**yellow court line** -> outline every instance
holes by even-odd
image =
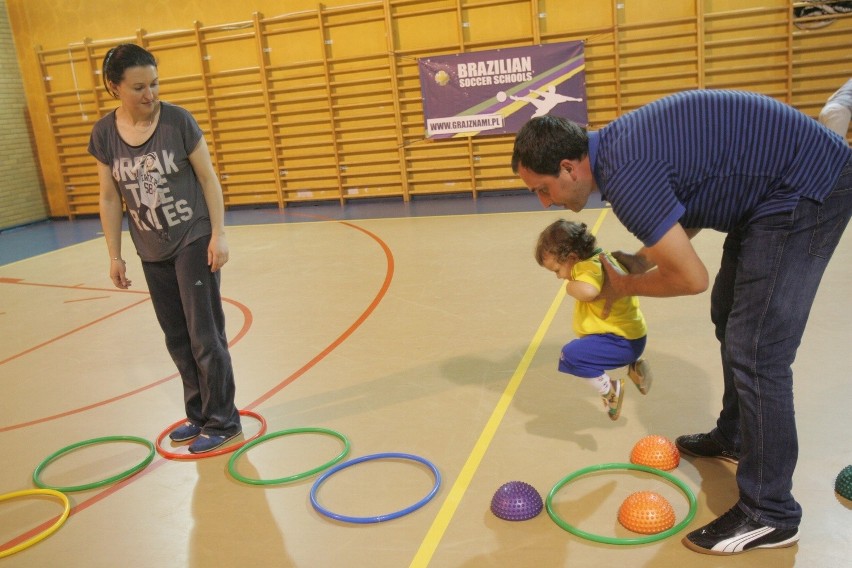
[[[524,377],[527,370],[565,296],[565,287],[560,285],[558,292],[532,340],[496,406],[479,438],[419,548],[409,568],[424,568],[428,565],[454,514],[463,497],[509,406]],[[593,235],[597,233],[609,209],[602,209],[592,231]]]

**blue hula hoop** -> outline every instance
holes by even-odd
[[[398,518],[411,513],[428,503],[436,494],[441,484],[441,476],[435,465],[426,459],[415,455],[403,453],[378,453],[353,459],[334,466],[317,479],[312,487],[310,494],[311,503],[316,511],[330,518],[340,521],[359,524],[365,524],[382,522]],[[359,463],[379,459],[405,459],[415,461],[425,465],[431,470],[435,478],[435,485],[424,498],[410,506],[398,511],[377,516],[365,517],[348,516],[332,512],[319,504],[316,495],[321,484],[331,476],[343,469],[350,467]]]

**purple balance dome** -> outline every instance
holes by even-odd
[[[517,521],[530,519],[538,515],[543,508],[542,498],[534,487],[522,481],[511,481],[501,486],[494,495],[491,502],[491,510],[494,515],[504,520]]]

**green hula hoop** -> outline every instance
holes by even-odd
[[[32,477],[35,485],[42,488],[51,489],[65,493],[99,488],[128,478],[142,470],[153,460],[155,453],[155,447],[151,441],[136,436],[105,436],[75,443],[58,450],[43,460],[35,469]],[[123,441],[141,444],[149,447],[149,454],[138,464],[125,471],[102,480],[80,485],[64,487],[52,486],[45,483],[40,479],[41,473],[47,465],[61,456],[76,449],[86,446],[109,442],[117,442]]]
[[[344,459],[350,450],[351,444],[347,437],[340,433],[330,429],[315,427],[305,427],[278,431],[264,435],[248,443],[235,452],[231,457],[228,464],[228,472],[236,479],[244,483],[256,485],[272,485],[290,483],[311,476],[332,466]],[[340,454],[324,464],[304,472],[280,478],[266,480],[262,479],[249,478],[237,473],[235,465],[240,456],[256,445],[277,437],[302,433],[319,433],[334,436],[343,442],[344,447]]]
[[[606,544],[627,545],[645,544],[664,539],[677,533],[687,526],[695,516],[697,509],[697,501],[695,495],[685,483],[667,472],[658,469],[631,463],[610,463],[591,466],[575,471],[558,482],[550,492],[546,500],[546,508],[549,515],[558,526],[575,535],[594,542]],[[653,535],[631,538],[617,538],[593,534],[574,527],[559,517],[554,510],[552,502],[555,495],[560,489],[570,482],[584,475],[605,470],[636,470],[659,476],[672,483],[682,491],[689,501],[689,512],[683,520],[672,528]]]

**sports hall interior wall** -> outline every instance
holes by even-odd
[[[688,88],[744,88],[772,96],[816,117],[827,97],[849,77],[852,59],[849,48],[852,14],[832,16],[829,21],[795,19],[792,0],[683,0],[662,3],[657,0],[587,1],[563,0],[378,0],[355,3],[351,0],[306,1],[152,0],[132,9],[118,0],[6,0],[26,97],[50,217],[72,217],[97,213],[97,175],[85,146],[94,121],[117,106],[101,85],[100,64],[107,49],[122,41],[138,42],[158,57],[162,99],[190,108],[205,132],[229,207],[244,205],[284,206],[299,201],[340,201],[381,197],[407,201],[419,195],[466,194],[475,198],[484,192],[512,190],[520,187],[509,166],[512,136],[478,136],[435,141],[426,140],[417,64],[419,57],[574,40],[585,40],[587,93],[590,127],[595,128],[653,99]]]
[[[21,75],[18,65],[12,33],[5,6],[5,0],[0,0],[0,68],[4,71],[0,76],[0,143],[0,230],[46,219],[47,211],[42,184],[38,174],[27,106]]]

